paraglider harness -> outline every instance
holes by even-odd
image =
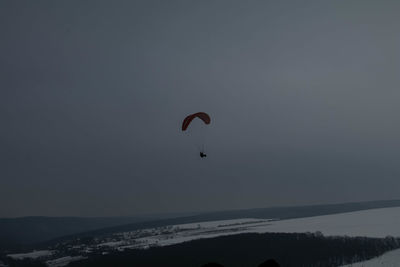
[[[204,153],[202,151],[201,153],[200,151],[200,156],[201,158],[206,157],[208,156]]]

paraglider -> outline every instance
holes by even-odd
[[[189,126],[191,125],[192,121],[196,119],[196,118],[201,120],[205,125],[209,125],[211,121],[211,119],[209,115],[207,113],[203,112],[198,112],[185,117],[185,118],[182,123],[182,131],[184,132],[188,131]],[[207,156],[204,151],[204,140],[199,140],[201,141],[196,140],[196,144],[197,146],[200,151],[200,157],[203,158]],[[195,134],[199,134],[200,131],[196,131],[197,133]],[[194,129],[197,130],[201,130],[199,129]]]
[[[186,131],[189,125],[195,118],[200,118],[206,125],[210,124],[211,120],[210,116],[206,113],[202,112],[197,112],[199,113],[195,113],[188,116],[183,120],[182,127],[182,131]]]

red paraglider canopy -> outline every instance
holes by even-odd
[[[192,120],[196,118],[196,117],[201,119],[205,124],[210,124],[211,119],[209,115],[207,113],[201,112],[197,112],[199,113],[195,113],[188,116],[183,120],[182,127],[182,131],[185,131],[188,127]]]

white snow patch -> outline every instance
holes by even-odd
[[[83,260],[83,259],[87,259],[87,257],[79,256],[67,256],[65,257],[59,258],[47,261],[46,264],[50,267],[58,267],[65,266],[74,261]]]
[[[222,220],[216,221],[209,221],[196,223],[192,223],[184,224],[174,225],[174,227],[178,227],[180,229],[195,229],[217,227],[232,228],[236,228],[241,226],[252,225],[256,224],[257,223],[264,223],[267,221],[272,221],[270,220],[265,219],[247,218],[243,218],[241,219]]]
[[[117,247],[126,243],[123,241],[111,241],[109,242],[101,243],[96,246],[101,247]]]
[[[14,259],[18,260],[27,258],[34,259],[42,257],[51,256],[53,253],[53,251],[47,250],[42,250],[40,251],[35,251],[27,253],[12,254],[8,254],[7,256]]]
[[[374,267],[378,266],[383,267],[399,267],[400,265],[400,249],[397,249],[386,253],[379,257],[374,258],[370,260],[351,264],[347,265],[343,265],[342,267]]]
[[[352,236],[381,237],[391,236],[400,237],[400,207],[393,208],[386,208],[366,210],[361,211],[337,214],[311,217],[278,221],[271,222],[271,225],[262,227],[257,227],[251,230],[261,233],[266,232],[314,232],[319,231],[326,235],[341,236],[345,235]]]
[[[210,238],[248,232],[253,232],[249,229],[253,228],[265,226],[270,224],[271,220],[264,219],[245,218],[241,219],[213,221],[176,225],[170,226],[165,234],[163,230],[155,231],[150,231],[155,233],[145,237],[135,238],[135,242],[138,242],[132,247],[146,249],[155,246],[166,246],[204,238]]]

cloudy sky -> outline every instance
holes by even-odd
[[[67,215],[88,216],[135,215],[145,213],[199,211],[400,198],[400,50],[400,3],[396,1],[112,1],[7,1],[0,2],[0,217],[36,215],[62,216]],[[213,119],[207,130],[207,159],[201,159],[180,130],[180,123],[186,115],[200,111],[208,112]]]

